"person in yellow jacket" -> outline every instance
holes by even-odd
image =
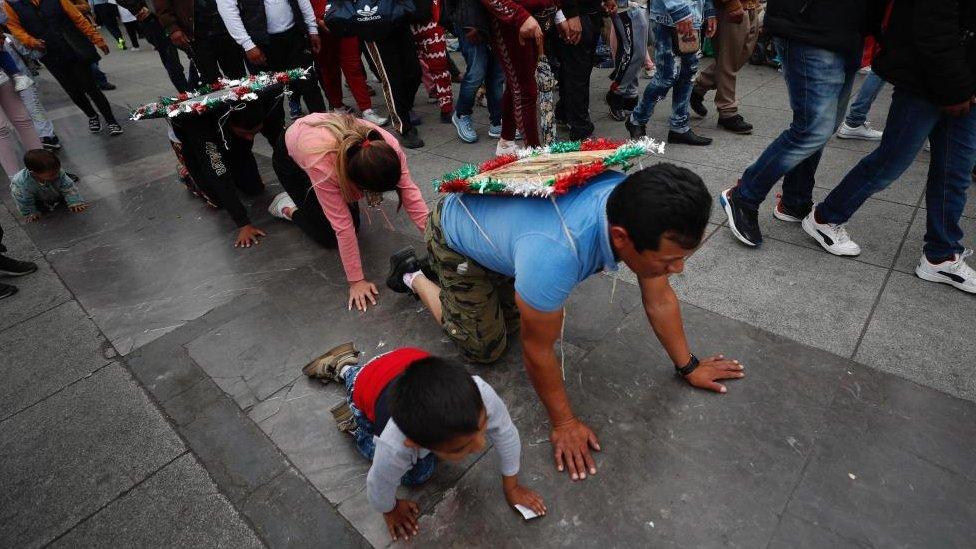
[[[99,32],[81,13],[70,0],[9,0],[3,5],[8,17],[7,26],[13,36],[28,48],[39,52],[41,61],[74,102],[89,117],[89,128],[92,133],[99,133],[102,127],[98,112],[104,117],[110,135],[121,135],[123,131],[112,112],[109,102],[96,83],[91,67],[99,58],[96,47],[107,55],[110,51]]]

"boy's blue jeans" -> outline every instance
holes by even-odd
[[[783,205],[802,212],[811,206],[815,176],[824,146],[844,118],[853,82],[860,60],[860,54],[845,55],[794,40],[775,38],[775,44],[782,60],[782,69],[786,82],[793,117],[790,127],[782,132],[744,173],[734,193],[744,203],[756,210],[779,179],[783,178]]]
[[[845,122],[849,127],[857,127],[864,124],[872,105],[885,83],[882,79],[873,72],[869,72],[850,107]]]
[[[633,124],[644,125],[650,120],[656,104],[667,96],[668,92],[673,88],[672,111],[669,121],[670,129],[677,133],[684,133],[690,130],[690,99],[693,88],[693,79],[700,64],[696,53],[679,54],[674,51],[673,38],[673,28],[656,22],[651,22],[651,31],[654,35],[656,72],[645,89],[642,98],[631,116]]]
[[[870,196],[885,189],[909,167],[928,138],[932,144],[926,191],[927,227],[923,251],[929,260],[941,260],[963,251],[961,240],[964,235],[959,223],[966,201],[966,193],[971,181],[971,173],[976,162],[976,109],[961,118],[944,115],[938,106],[920,97],[896,88],[893,95],[884,133],[878,148],[861,160],[816,208],[821,221],[831,223],[845,223]]]
[[[356,407],[353,401],[353,391],[356,379],[363,366],[352,366],[345,376],[348,404],[353,414],[356,425],[356,429],[353,435],[358,451],[367,459],[372,462],[375,450],[374,426],[363,412]],[[432,476],[436,468],[436,456],[432,453],[419,460],[401,479],[401,483],[405,486],[416,486],[424,483]]]
[[[455,103],[455,112],[460,116],[472,114],[478,88],[485,84],[490,124],[497,126],[501,124],[502,112],[501,103],[505,78],[500,63],[490,48],[486,37],[482,37],[479,43],[472,43],[467,37],[462,28],[455,26],[455,34],[458,38],[461,53],[465,60],[467,68],[459,87],[458,97]]]

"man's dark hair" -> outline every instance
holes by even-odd
[[[263,124],[268,115],[268,108],[264,101],[258,100],[239,103],[231,111],[229,118],[232,125],[241,130],[251,132]]]
[[[624,227],[638,252],[659,249],[661,238],[666,237],[686,249],[692,249],[700,244],[711,213],[712,201],[711,195],[700,177],[690,170],[668,163],[659,163],[630,175],[612,191],[607,203],[607,215],[610,224]]]
[[[59,170],[61,169],[61,163],[58,157],[51,151],[44,149],[33,149],[27,151],[24,156],[24,165],[29,171],[37,173]]]
[[[424,447],[441,444],[459,436],[476,432],[479,428],[481,415],[484,405],[476,383],[459,363],[432,356],[413,362],[400,377],[393,388],[391,407],[391,416],[405,436]]]

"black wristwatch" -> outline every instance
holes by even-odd
[[[694,371],[700,364],[698,358],[692,353],[687,364],[683,366],[679,366],[675,365],[676,372],[681,376],[685,377]]]

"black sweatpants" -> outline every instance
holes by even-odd
[[[117,5],[108,3],[94,5],[94,13],[98,24],[106,28],[116,41],[123,37],[119,24],[119,13]]]
[[[571,45],[559,40],[557,47],[557,54],[559,58],[559,79],[560,91],[556,117],[565,120],[570,129],[569,139],[577,140],[589,137],[595,129],[589,114],[589,95],[591,78],[596,52],[596,48],[602,24],[602,16],[598,14],[580,14],[582,31],[581,38],[577,44]]]
[[[231,79],[243,78],[246,74],[244,51],[226,32],[216,35],[200,38],[195,38],[191,45],[192,50],[190,55],[199,75],[199,82],[190,82],[196,87],[212,83],[222,76]]]
[[[409,121],[409,112],[413,109],[415,97],[422,81],[422,74],[414,39],[409,27],[405,25],[392,30],[388,36],[382,39],[370,42],[365,42],[367,51],[375,64],[382,84],[387,105],[391,106],[390,113],[394,128],[402,134],[413,128]]]
[[[297,22],[292,28],[280,33],[270,35],[268,43],[259,45],[267,60],[267,67],[255,67],[255,71],[285,71],[297,68],[306,68],[313,67],[313,71],[307,79],[299,80],[292,84],[298,96],[302,98],[310,112],[323,112],[327,110],[325,101],[319,86],[319,79],[314,67],[314,63],[309,48],[308,40],[300,26],[301,22]]]
[[[55,58],[51,56],[43,56],[41,61],[75,104],[90,118],[96,117],[97,113],[92,104],[93,102],[108,124],[113,124],[117,123],[108,100],[96,84],[90,63],[76,59]]]
[[[177,48],[172,44],[155,15],[150,17],[139,23],[146,40],[155,47],[162,63],[174,87],[180,92],[190,91],[191,88],[181,62]]]
[[[274,170],[279,182],[297,207],[292,216],[292,222],[317,243],[326,248],[336,248],[338,244],[336,235],[322,208],[312,187],[310,179],[304,170],[294,162],[288,153],[283,131],[274,150],[272,160]],[[354,202],[349,204],[355,227],[358,232],[360,224],[360,214],[358,202]]]

